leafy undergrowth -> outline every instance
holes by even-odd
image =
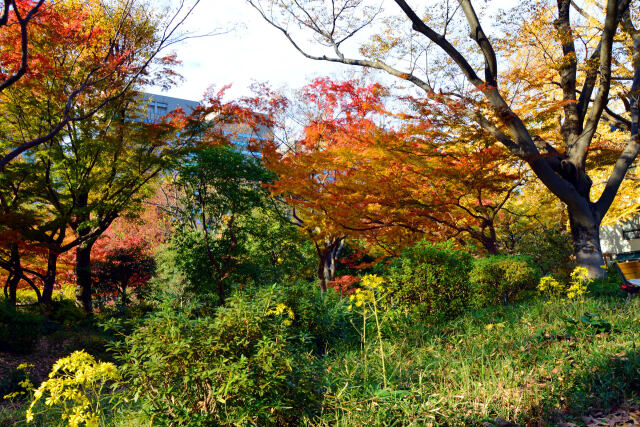
[[[323,414],[313,423],[328,425],[478,425],[538,424],[551,425],[580,420],[586,414],[616,406],[627,400],[633,400],[640,391],[640,297],[627,303],[620,295],[587,298],[584,302],[549,302],[538,300],[513,306],[499,307],[470,313],[438,327],[421,326],[406,319],[388,319],[383,348],[388,385],[384,390],[380,352],[374,342],[364,350],[334,349],[327,362],[327,388]]]
[[[312,425],[590,425],[587,421],[615,414],[618,420],[624,418],[616,407],[633,407],[640,393],[640,297],[628,302],[616,292],[606,295],[587,297],[584,302],[534,300],[516,305],[495,307],[468,313],[452,321],[433,326],[391,311],[381,313],[382,347],[374,327],[367,332],[367,342],[363,347],[351,341],[331,347],[322,355],[324,395],[320,412],[302,422]],[[109,417],[102,425],[153,425],[152,421],[132,402],[107,410]],[[25,405],[0,407],[0,425],[23,425]],[[65,425],[45,413],[34,425]],[[358,326],[358,318],[354,315],[353,323]]]

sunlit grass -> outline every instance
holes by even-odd
[[[538,300],[514,306],[500,307],[469,313],[451,322],[433,328],[408,321],[395,321],[385,340],[385,354],[388,388],[383,390],[379,365],[377,381],[362,382],[361,353],[357,350],[334,350],[327,362],[327,389],[322,423],[347,425],[382,424],[394,423],[422,425],[426,423],[465,424],[499,420],[522,422],[544,419],[551,424],[560,416],[567,417],[584,413],[592,408],[607,408],[633,397],[640,391],[640,298],[627,303],[623,297],[587,297],[583,303]],[[578,319],[585,313],[599,313],[599,322],[573,324],[569,318]],[[368,379],[375,370],[376,350],[373,345],[365,350],[370,352]],[[604,325],[611,323],[612,331],[604,332]]]
[[[37,297],[35,293],[31,288],[24,287],[17,289],[16,296],[18,305],[28,305],[37,303]],[[72,284],[66,284],[55,288],[54,287],[52,299],[56,300],[60,300],[64,299],[75,300],[75,286]],[[4,302],[6,298],[5,297],[4,292],[0,291],[0,303]]]

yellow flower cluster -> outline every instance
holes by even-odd
[[[270,310],[266,313],[269,314],[282,315],[286,314],[288,318],[282,323],[287,326],[292,325],[292,321],[296,318],[295,317],[293,310],[289,307],[284,304],[280,303],[276,305],[275,309]]]
[[[547,293],[552,294],[560,293],[564,287],[561,283],[551,276],[545,276],[541,278],[539,283],[537,287],[540,293]]]
[[[25,375],[24,374],[25,379],[19,382],[18,384],[24,391],[17,391],[3,396],[4,399],[12,399],[17,397],[26,395],[34,390],[34,386],[29,377],[31,369],[34,365],[26,363],[22,363],[15,368],[20,371],[24,371]]]
[[[542,277],[537,287],[539,292],[543,294],[547,294],[553,298],[560,298],[565,297],[568,299],[575,299],[583,296],[588,293],[587,287],[592,280],[588,275],[588,270],[583,267],[576,267],[570,275],[570,280],[568,284],[561,283],[551,276]]]
[[[490,331],[495,328],[497,329],[504,328],[506,324],[503,322],[494,324],[490,323],[485,326],[485,330]]]
[[[387,291],[384,279],[376,275],[365,275],[360,282],[360,288],[356,289],[354,294],[350,296],[350,301],[351,303],[348,308],[353,310],[353,306],[358,307],[364,307],[365,311],[368,308],[366,307],[367,303],[376,304],[376,296],[381,294]]]
[[[386,291],[385,282],[384,278],[380,277],[376,275],[365,275],[361,281],[361,286],[364,288],[375,291]]]
[[[587,268],[581,267],[576,267],[573,271],[570,276],[570,285],[567,291],[567,298],[572,299],[583,296],[588,292],[587,289],[588,284],[592,282],[592,279],[589,277]]]
[[[589,277],[588,270],[584,267],[576,267],[572,272],[570,276],[572,282],[590,283],[593,280]]]
[[[99,426],[99,405],[100,393],[107,381],[120,379],[119,372],[114,364],[97,361],[94,357],[83,351],[76,351],[69,356],[58,360],[54,365],[47,381],[43,382],[34,393],[34,400],[30,405],[26,415],[27,423],[33,421],[34,417],[33,411],[36,404],[41,400],[43,396],[47,395],[44,402],[46,406],[61,406],[63,410],[62,419],[67,421],[69,425],[74,427],[82,425]]]

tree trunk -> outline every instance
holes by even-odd
[[[76,247],[76,288],[75,292],[76,300],[76,304],[84,310],[86,314],[91,315],[93,310],[92,303],[92,288],[91,265],[91,250],[95,240],[91,239],[82,243]]]
[[[328,283],[330,281],[326,273],[326,259],[328,255],[327,253],[320,254],[318,265],[317,274],[319,281],[319,285],[321,293],[326,292]]]
[[[127,293],[127,288],[129,279],[125,278],[122,283],[121,288],[121,303],[124,307],[125,306],[129,303],[129,299]]]
[[[340,238],[331,242],[326,242],[323,248],[318,250],[319,260],[317,273],[319,281],[320,290],[324,293],[327,289],[328,283],[335,279],[336,270],[337,268],[337,259],[344,245],[344,239]]]
[[[7,281],[8,293],[7,297],[10,305],[15,307],[17,303],[17,288],[23,274],[20,261],[20,255],[18,245],[17,243],[11,243],[10,248],[11,264],[12,270]],[[7,289],[5,287],[5,295]]]
[[[50,249],[48,253],[47,271],[46,272],[43,283],[42,301],[45,306],[50,306],[52,301],[52,296],[56,278],[57,268],[57,261],[60,254],[55,251]]]
[[[493,224],[486,224],[478,231],[474,230],[468,231],[471,237],[480,242],[489,255],[497,255],[498,253],[497,235]],[[488,229],[488,235],[486,234]]]
[[[9,276],[5,285],[5,296],[12,307],[15,307],[17,303],[17,286],[20,280],[20,276],[12,271]]]
[[[578,216],[569,211],[571,233],[573,242],[574,254],[578,266],[586,268],[590,277],[595,278],[602,277],[603,273],[602,265],[604,264],[600,243],[600,233],[599,235],[600,222],[595,220],[592,214],[592,218],[586,218],[582,215]]]
[[[496,255],[498,254],[498,250],[497,245],[495,241],[490,239],[487,239],[483,241],[483,243],[484,247],[489,255]]]

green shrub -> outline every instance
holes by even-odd
[[[295,334],[313,342],[316,353],[324,353],[327,346],[333,346],[357,340],[357,335],[350,322],[350,318],[354,314],[347,309],[348,303],[335,291],[330,289],[322,296],[319,287],[316,283],[299,280],[290,284],[281,284],[271,287],[271,292],[275,292],[277,300],[292,308],[295,316],[291,326]]]
[[[566,230],[559,228],[532,227],[528,223],[526,229],[521,232],[518,239],[513,248],[512,252],[518,254],[528,256],[542,270],[542,274],[550,274],[567,279],[574,266],[572,259],[573,251],[572,239],[570,235]]]
[[[85,312],[75,304],[75,302],[69,299],[52,300],[50,311],[48,315],[49,319],[64,325],[76,324],[82,322],[86,317]]]
[[[468,274],[472,267],[472,257],[468,253],[453,249],[451,244],[434,244],[425,241],[405,250],[400,257],[393,262],[389,269],[389,287],[391,291],[394,304],[398,307],[427,318],[429,320],[441,320],[457,316],[467,307],[469,294]]]
[[[593,296],[608,296],[620,298],[626,296],[626,293],[621,289],[622,281],[618,270],[613,263],[609,263],[606,268],[603,276],[594,280],[589,287],[589,293]]]
[[[116,357],[122,364],[128,390],[143,401],[146,409],[157,423],[177,425],[218,425],[222,424],[287,425],[294,423],[318,407],[319,361],[309,353],[297,350],[300,344],[292,324],[297,319],[291,309],[280,300],[271,287],[252,294],[236,294],[230,297],[225,306],[217,309],[212,317],[196,317],[187,309],[176,310],[169,306],[145,319],[140,326],[122,342],[115,345]]]
[[[42,316],[20,310],[7,304],[0,304],[0,351],[7,351],[17,353],[27,353],[31,351],[35,345],[41,333],[43,321],[44,320]]]
[[[540,276],[539,270],[527,256],[490,256],[474,260],[472,269],[468,276],[471,287],[471,305],[475,308],[511,303],[525,299],[534,293]]]

